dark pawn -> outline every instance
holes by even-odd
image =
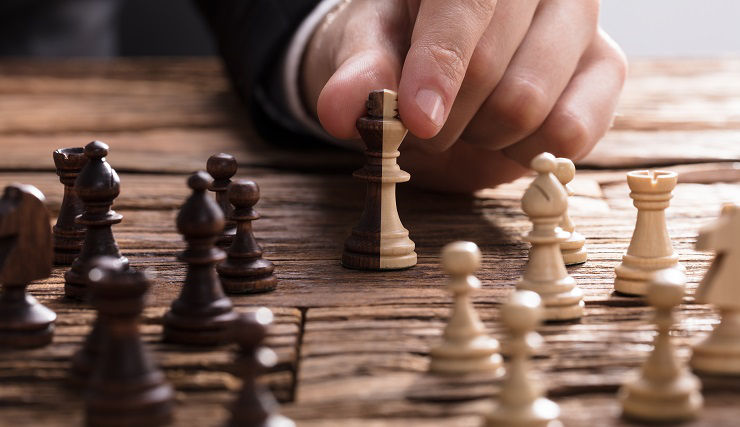
[[[74,354],[72,358],[70,378],[71,385],[77,387],[85,387],[88,383],[95,365],[99,357],[102,337],[105,333],[103,329],[107,326],[103,323],[99,312],[97,312],[92,328],[86,337],[82,347]],[[95,267],[105,266],[108,269],[124,270],[125,266],[120,259],[109,257],[100,257],[93,260],[92,262]]]
[[[221,209],[206,193],[211,180],[205,172],[201,171],[193,174],[187,182],[193,192],[183,205],[177,217],[177,228],[187,242],[187,248],[179,255],[179,259],[187,264],[187,274],[180,294],[164,317],[164,340],[173,343],[200,345],[217,345],[229,342],[229,329],[236,315],[232,310],[232,303],[224,294],[221,283],[214,268],[216,263],[224,260],[225,253],[214,245],[223,228],[224,218]]]
[[[227,188],[231,182],[231,178],[236,174],[238,167],[237,162],[232,155],[224,153],[219,153],[209,157],[206,168],[213,179],[213,181],[209,188],[212,191],[216,193],[216,200],[222,211],[226,220],[223,232],[219,237],[217,241],[218,245],[230,245],[236,232],[236,224],[230,219],[233,211],[233,207],[229,202],[227,194]]]
[[[234,323],[234,338],[240,349],[236,362],[238,373],[243,382],[242,387],[231,409],[231,419],[227,427],[295,427],[293,421],[283,416],[278,414],[278,405],[274,398],[265,386],[257,382],[257,378],[260,373],[275,364],[276,356],[274,352],[268,348],[261,346],[267,334],[267,327],[271,324],[273,316],[270,310],[263,307],[252,313],[241,315]]]
[[[121,222],[122,216],[109,208],[120,191],[120,182],[117,174],[105,160],[109,148],[104,142],[94,141],[85,146],[84,153],[89,160],[76,179],[74,188],[84,205],[84,213],[77,217],[76,221],[87,228],[82,249],[79,255],[65,275],[65,295],[70,298],[81,300],[85,299],[87,292],[87,273],[90,268],[90,261],[99,256],[111,256],[117,258],[126,269],[129,261],[121,255],[110,226]]]
[[[54,264],[59,265],[70,265],[79,254],[84,240],[85,232],[85,227],[75,221],[76,217],[83,213],[83,204],[74,189],[74,183],[81,170],[87,162],[87,158],[84,154],[82,147],[59,149],[53,152],[53,158],[60,181],[64,186],[64,193],[57,221],[53,228],[54,250]]]
[[[42,305],[33,297],[26,293],[26,288],[31,281],[46,278],[51,274],[52,262],[52,244],[49,215],[43,203],[44,195],[33,186],[15,184],[7,187],[0,201],[0,282],[2,286],[0,297],[0,348],[28,348],[44,346],[52,341],[56,314]]]
[[[100,338],[98,359],[95,363],[86,396],[86,426],[117,427],[131,426],[148,427],[167,425],[171,421],[174,395],[173,388],[167,383],[163,374],[155,365],[140,339],[139,330],[139,318],[145,306],[145,295],[149,287],[149,282],[145,273],[129,270],[122,270],[120,262],[115,258],[104,257],[97,259],[89,273],[92,302],[98,312],[100,325],[104,325]]]
[[[229,185],[227,193],[229,201],[235,208],[231,217],[237,224],[237,231],[232,243],[227,252],[227,259],[216,267],[224,289],[228,293],[254,293],[274,290],[277,284],[277,278],[273,275],[274,265],[269,261],[262,258],[262,250],[254,237],[252,229],[252,221],[261,217],[253,208],[260,198],[260,191],[258,186],[255,182],[248,180],[237,180]]]

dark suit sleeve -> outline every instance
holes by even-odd
[[[210,26],[231,79],[236,90],[250,111],[254,125],[261,134],[268,139],[279,142],[292,140],[302,131],[288,114],[282,104],[282,90],[279,80],[279,63],[295,30],[321,0],[195,0]]]

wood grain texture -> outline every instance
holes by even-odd
[[[280,286],[270,294],[230,296],[238,313],[265,305],[277,315],[266,342],[278,353],[278,364],[264,378],[283,405],[282,412],[305,426],[443,426],[476,426],[499,389],[499,381],[485,377],[441,379],[426,375],[429,348],[437,342],[449,314],[450,299],[439,263],[440,248],[452,240],[473,240],[482,248],[481,289],[472,299],[491,336],[503,338],[497,312],[521,274],[527,258],[527,245],[520,239],[530,225],[520,208],[521,196],[531,177],[466,197],[421,192],[405,185],[398,188],[398,210],[416,245],[420,263],[411,270],[396,272],[357,272],[340,267],[342,244],[362,209],[364,189],[350,174],[362,161],[361,154],[325,148],[282,148],[261,143],[243,123],[245,114],[235,103],[215,59],[177,60],[62,61],[58,62],[0,61],[0,145],[9,153],[0,160],[0,187],[16,181],[37,185],[46,195],[48,208],[57,213],[64,191],[54,172],[51,152],[59,147],[80,146],[97,137],[111,144],[110,164],[121,174],[121,194],[113,207],[126,218],[114,230],[121,250],[135,268],[152,268],[156,273],[142,327],[144,339],[176,391],[175,425],[222,426],[239,385],[233,369],[234,345],[204,351],[161,342],[162,316],[181,289],[186,267],[174,257],[185,245],[175,228],[176,211],[189,193],[184,183],[186,174],[205,167],[207,156],[222,151],[236,155],[241,167],[235,178],[250,178],[261,186],[260,219],[253,228],[265,258],[274,262]],[[563,422],[570,426],[624,426],[614,394],[629,371],[641,365],[655,333],[648,320],[652,310],[637,299],[612,294],[614,268],[629,243],[636,215],[624,177],[627,170],[661,164],[681,175],[667,214],[668,231],[689,277],[687,296],[678,310],[674,335],[681,359],[689,358],[689,346],[709,332],[718,319],[713,308],[695,303],[692,295],[712,255],[692,250],[698,228],[717,218],[721,203],[740,200],[737,167],[740,127],[737,109],[739,59],[690,61],[647,61],[634,63],[614,129],[581,164],[568,210],[578,230],[587,237],[588,263],[567,269],[585,292],[585,315],[581,322],[552,324],[539,329],[547,343],[533,361],[549,386],[549,397],[561,405]],[[94,314],[86,304],[63,301],[63,268],[55,268],[51,278],[31,284],[29,291],[59,315],[54,343],[43,349],[0,353],[0,425],[33,423],[39,426],[80,425],[83,398],[64,387],[69,360],[90,327]],[[707,409],[690,426],[731,426],[740,414],[737,381],[703,377]]]

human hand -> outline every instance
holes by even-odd
[[[356,0],[346,1],[327,17],[312,37],[304,57],[301,76],[304,100],[330,134],[341,139],[356,138],[355,120],[366,113],[364,105],[369,91],[384,88],[398,90],[400,116],[411,133],[402,146],[399,161],[418,185],[448,191],[471,191],[509,181],[523,175],[531,158],[544,151],[575,160],[585,155],[609,128],[626,73],[626,61],[619,47],[598,27],[598,0]]]

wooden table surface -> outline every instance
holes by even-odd
[[[245,114],[230,90],[216,59],[149,59],[102,61],[0,60],[0,186],[17,181],[38,186],[46,195],[49,209],[57,213],[63,190],[53,170],[52,150],[100,139],[112,146],[109,161],[120,173],[123,191],[114,206],[125,218],[114,230],[122,250],[135,267],[151,267],[157,272],[150,305],[144,315],[143,335],[177,392],[176,426],[221,426],[238,382],[231,373],[234,348],[194,349],[160,343],[161,317],[179,290],[185,269],[174,257],[184,244],[173,226],[177,209],[188,193],[185,182],[188,172],[204,168],[208,155],[222,151],[234,154],[240,162],[239,176],[256,180],[263,191],[255,231],[267,257],[276,263],[280,286],[273,294],[231,297],[238,311],[265,305],[277,314],[268,342],[279,354],[279,364],[265,377],[282,403],[282,411],[302,425],[376,426],[381,425],[473,426],[490,407],[501,383],[484,376],[445,379],[426,375],[429,349],[439,338],[451,305],[438,259],[441,246],[453,240],[475,240],[483,251],[482,287],[473,300],[491,335],[501,338],[497,307],[508,297],[527,260],[527,245],[520,240],[529,225],[518,204],[530,177],[470,196],[452,196],[423,192],[408,184],[399,185],[398,203],[401,216],[418,248],[419,264],[410,270],[390,273],[353,272],[338,265],[343,241],[361,211],[365,189],[350,174],[363,163],[361,154],[324,147],[282,148],[262,143],[246,125]],[[569,269],[585,293],[586,313],[582,321],[541,326],[546,343],[534,362],[549,387],[549,395],[561,405],[563,422],[569,426],[624,426],[614,394],[627,373],[640,365],[651,345],[650,309],[640,300],[612,294],[613,270],[629,242],[636,216],[623,175],[632,168],[663,166],[681,173],[668,214],[668,228],[691,280],[674,335],[681,359],[689,356],[689,348],[718,321],[714,309],[694,303],[693,292],[712,255],[692,250],[698,228],[716,218],[723,202],[740,201],[740,130],[740,128],[740,59],[633,61],[614,128],[580,165],[570,210],[579,231],[588,238],[589,262]],[[54,343],[40,350],[0,352],[0,425],[60,426],[81,424],[82,396],[64,385],[70,358],[88,332],[94,313],[87,305],[63,300],[62,268],[56,268],[50,279],[31,285],[30,292],[59,315]],[[740,380],[704,377],[706,410],[692,426],[732,426],[740,416]]]

